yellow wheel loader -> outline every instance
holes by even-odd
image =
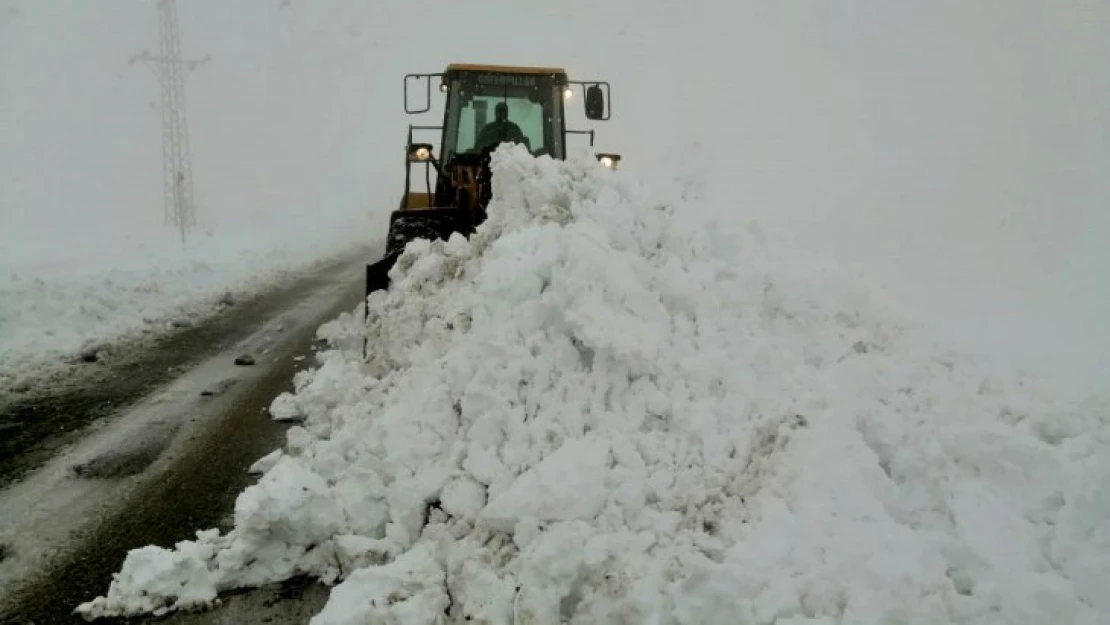
[[[430,112],[433,80],[438,82],[438,91],[445,95],[442,126],[409,125],[406,147],[405,190],[398,209],[391,214],[384,258],[366,267],[366,295],[389,286],[388,273],[408,242],[418,238],[447,239],[456,231],[468,237],[483,220],[490,197],[490,155],[503,142],[521,143],[535,156],[545,155],[565,160],[568,134],[588,135],[591,148],[594,142],[594,130],[567,130],[565,120],[565,105],[580,90],[587,120],[609,120],[609,84],[604,81],[571,81],[561,68],[450,64],[442,74],[406,74],[404,82],[405,111],[410,115]],[[439,132],[439,152],[432,143],[414,142],[414,132]],[[597,157],[602,166],[616,168],[621,158],[618,154],[598,153]],[[416,183],[424,182],[422,191],[412,191],[413,167],[424,168]],[[410,85],[421,100],[417,107],[410,106]]]

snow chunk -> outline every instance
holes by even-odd
[[[97,598],[78,607],[77,612],[88,619],[110,616],[132,616],[148,613],[160,615],[175,609],[187,609],[208,606],[217,599],[217,576],[207,567],[216,552],[216,545],[210,541],[219,533],[214,531],[197,533],[198,541],[183,541],[178,543],[174,552],[153,545],[131,550],[128,554],[120,572],[115,574],[107,596]],[[143,588],[142,593],[128,592],[131,588]]]
[[[473,479],[467,476],[461,476],[450,480],[444,487],[440,495],[441,506],[445,512],[459,518],[470,520],[476,519],[486,505],[486,493],[484,487]]]
[[[272,469],[284,455],[281,449],[277,449],[259,459],[249,467],[248,472],[252,474],[262,474],[266,473]]]
[[[284,392],[273,400],[269,409],[272,418],[277,421],[289,421],[302,419],[304,415],[302,415],[297,405],[294,394]]]
[[[311,619],[310,625],[362,625],[396,623],[419,625],[436,625],[443,622],[442,617],[448,606],[449,599],[446,593],[444,572],[435,558],[432,545],[423,544],[405,553],[389,564],[364,568],[354,571],[345,581],[334,588],[328,602],[320,613]]]
[[[511,532],[519,520],[536,519],[544,521],[589,520],[596,516],[604,506],[608,495],[605,478],[609,460],[609,443],[597,436],[569,441],[544,460],[521,475],[505,490],[492,499],[482,512],[481,519],[495,529]]]

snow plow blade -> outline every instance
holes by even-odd
[[[366,281],[365,296],[367,297],[372,293],[379,290],[386,290],[389,286],[389,272],[395,263],[399,254],[391,254],[374,263],[366,265]]]
[[[377,262],[366,265],[365,284],[365,290],[363,302],[364,310],[364,326],[369,318],[369,307],[367,303],[367,299],[371,293],[381,290],[387,290],[389,286],[389,274],[400,253],[392,253],[387,255]],[[362,351],[363,359],[367,358],[368,346],[368,340],[364,337]]]

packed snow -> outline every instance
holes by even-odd
[[[393,287],[368,297],[368,322],[355,310],[320,329],[332,348],[318,354],[317,368],[296,375],[296,392],[275,399],[275,418],[295,421],[284,448],[259,460],[260,480],[238,497],[232,531],[206,530],[170,549],[150,545],[130,552],[105,595],[78,607],[89,618],[213,606],[221,592],[309,574],[335,587],[313,625],[369,623],[734,623],[1091,624],[1110,621],[1110,532],[1110,410],[1105,397],[1076,395],[982,359],[949,351],[896,320],[889,308],[827,264],[693,198],[660,194],[583,156],[561,163],[504,146],[494,156],[494,195],[487,220],[471,239],[411,243],[393,271]]]

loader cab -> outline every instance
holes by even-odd
[[[523,145],[532,155],[565,160],[568,135],[587,135],[592,148],[595,131],[566,129],[565,104],[579,94],[587,119],[604,121],[609,118],[607,99],[609,84],[602,81],[582,82],[569,80],[564,70],[555,68],[452,64],[441,74],[410,74],[405,76],[405,111],[412,115],[431,111],[434,85],[445,95],[442,126],[410,126],[407,146],[409,166],[399,211],[423,211],[421,221],[427,222],[431,210],[450,213],[436,218],[441,227],[467,232],[482,222],[491,193],[490,154],[505,140]],[[414,191],[410,185],[412,164],[423,165],[423,183],[424,191]],[[437,133],[440,145],[414,141],[414,133]],[[615,168],[619,159],[617,155],[597,154],[602,166]],[[389,239],[400,245],[406,238],[399,234]],[[498,120],[498,109],[504,109],[508,120]],[[408,219],[407,214],[391,218],[391,226],[397,218]]]
[[[509,121],[519,127],[526,147],[535,156],[545,155],[561,160],[566,158],[568,134],[588,136],[590,148],[594,143],[594,130],[571,130],[566,127],[566,104],[576,100],[581,101],[587,120],[606,121],[610,118],[609,83],[604,81],[570,81],[562,68],[458,64],[451,64],[440,74],[407,74],[404,83],[405,112],[409,114],[427,113],[432,109],[433,85],[445,96],[442,126],[409,126],[410,163],[415,145],[424,147],[434,156],[435,166],[449,169],[460,159],[470,161],[468,157],[488,151],[489,145],[480,145],[481,130],[495,119],[495,111],[499,103],[507,108]],[[418,133],[436,131],[439,140],[438,148],[427,143],[413,144],[413,131]],[[600,153],[597,158],[608,168],[620,159],[604,159]]]
[[[566,74],[558,69],[508,72],[510,71],[452,66],[444,74],[440,89],[446,93],[441,153],[443,162],[449,166],[460,155],[481,154],[497,146],[480,138],[498,134],[489,132],[497,123],[495,111],[500,106],[507,112],[507,123],[519,128],[523,145],[535,156],[547,155],[557,159],[565,159],[564,91],[567,84]]]
[[[610,118],[609,83],[602,81],[570,81],[564,69],[552,68],[452,64],[439,74],[409,74],[404,77],[405,113],[420,114],[431,111],[434,84],[445,97],[442,126],[409,125],[405,148],[406,160],[405,187],[397,210],[391,211],[383,258],[366,266],[366,295],[389,287],[389,272],[407,244],[416,239],[448,239],[454,232],[469,236],[484,219],[491,192],[490,154],[500,143],[483,145],[483,130],[494,120],[499,105],[504,105],[509,120],[520,130],[511,134],[534,155],[566,160],[568,135],[588,136],[591,149],[594,144],[594,130],[574,130],[566,128],[566,104],[580,97],[587,120],[606,121]],[[616,169],[620,160],[619,154],[595,153],[601,167]],[[428,141],[433,136],[439,139],[439,147]]]

